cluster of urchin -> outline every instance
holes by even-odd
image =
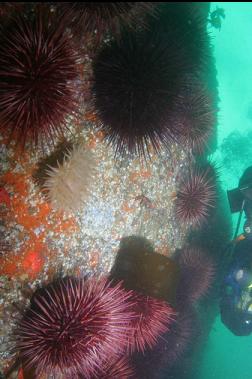
[[[71,378],[76,376],[88,378],[108,378],[113,379],[112,373],[116,373],[119,378],[130,378],[141,368],[143,373],[147,366],[152,371],[158,367],[158,371],[165,367],[174,365],[188,349],[196,330],[195,314],[192,305],[206,294],[213,278],[214,268],[211,259],[197,249],[184,249],[178,258],[182,273],[177,293],[177,308],[179,312],[175,311],[166,301],[141,294],[137,291],[124,288],[124,282],[115,282],[111,279],[93,277],[89,279],[70,277],[55,280],[51,283],[36,290],[30,300],[30,304],[19,323],[15,334],[16,346],[22,364],[25,369],[35,369],[37,375],[46,374],[52,374],[57,377],[61,375]]]
[[[48,141],[53,142],[57,136],[64,134],[70,117],[77,114],[80,91],[79,80],[79,53],[73,39],[74,30],[78,29],[84,36],[91,31],[105,37],[109,33],[110,37],[98,52],[93,60],[93,79],[92,90],[94,107],[107,140],[114,145],[115,151],[122,154],[128,151],[146,156],[151,145],[157,153],[163,145],[168,149],[174,143],[179,143],[183,147],[202,152],[213,132],[216,116],[210,91],[201,85],[202,80],[199,74],[207,65],[206,45],[208,41],[204,19],[193,6],[186,6],[181,10],[168,4],[157,6],[143,2],[138,4],[130,3],[64,3],[62,9],[55,4],[53,13],[50,6],[24,6],[21,12],[17,12],[15,7],[7,8],[14,13],[2,26],[0,34],[0,115],[1,127],[10,131],[11,136],[24,145],[29,141],[36,143]],[[76,210],[87,197],[92,163],[88,153],[79,150],[68,154],[62,165],[50,169],[45,185],[49,199],[56,209]],[[179,217],[197,224],[207,215],[205,209],[213,205],[211,189],[197,173],[184,185],[184,190],[178,192],[177,213]],[[195,206],[195,210],[188,210],[186,201],[189,197],[188,193],[196,188],[205,207]],[[111,37],[118,24],[124,25],[118,38]],[[132,24],[137,25],[137,18],[145,21],[146,28],[132,28]],[[83,175],[79,173],[83,165]],[[165,17],[170,23],[164,22]]]
[[[174,143],[201,152],[210,138],[215,122],[215,115],[211,98],[207,90],[199,88],[198,73],[206,62],[202,58],[205,45],[205,26],[200,17],[188,11],[188,16],[184,16],[188,28],[179,32],[175,16],[165,27],[160,16],[160,28],[157,28],[159,16],[149,17],[150,26],[147,30],[122,31],[120,38],[108,37],[93,62],[93,103],[107,140],[113,144],[117,153],[131,152],[145,155],[150,145],[158,152],[164,145],[167,149]],[[133,302],[131,296],[119,285],[112,287],[106,282],[83,281],[67,277],[36,292],[19,326],[17,337],[17,346],[24,367],[36,367],[37,373],[47,372],[57,375],[109,378],[116,377],[124,378],[132,376],[132,371],[127,362],[121,355],[123,351],[145,350],[146,346],[153,347],[161,335],[167,333],[174,314],[171,308],[158,300],[139,296]],[[77,115],[78,103],[79,57],[70,33],[64,27],[68,15],[70,27],[76,26],[83,33],[106,34],[117,29],[119,24],[132,24],[142,8],[139,4],[136,10],[133,3],[96,3],[65,3],[65,8],[59,21],[42,8],[10,18],[2,27],[0,37],[0,126],[25,147],[26,142],[52,141],[66,130],[69,117]],[[62,162],[48,168],[44,186],[48,198],[55,209],[76,210],[88,199],[94,167],[94,160],[91,153],[81,146],[66,153]],[[216,198],[214,183],[205,172],[194,171],[185,179],[178,191],[175,207],[178,219],[198,226],[207,218]],[[192,280],[186,300],[191,296],[192,303],[199,299],[209,286],[213,275],[212,267],[207,273],[202,292],[198,289],[204,263],[211,264],[201,255],[185,251],[181,258],[180,264],[184,271],[184,277],[198,277],[196,285]],[[143,2],[142,9],[148,12],[152,7]],[[107,356],[113,357],[111,366]],[[196,257],[199,262],[198,266],[194,265]]]
[[[29,12],[25,6],[20,15],[15,15],[2,25],[0,36],[1,47],[0,52],[0,111],[1,127],[9,130],[19,143],[25,144],[27,140],[37,143],[51,141],[58,135],[64,134],[69,117],[77,112],[81,86],[78,86],[79,78],[79,53],[73,39],[74,30],[78,29],[84,35],[88,33],[105,35],[119,29],[115,25],[124,24],[118,38],[110,37],[98,52],[93,61],[93,103],[105,134],[118,153],[129,151],[139,154],[145,154],[150,144],[157,151],[163,146],[169,147],[174,141],[201,150],[208,141],[213,129],[215,121],[213,105],[208,90],[199,91],[200,81],[198,73],[205,69],[207,62],[205,51],[207,37],[204,20],[195,9],[188,7],[175,10],[169,5],[157,7],[152,3],[66,3],[52,12],[50,7],[35,5]],[[145,28],[132,28],[131,26],[144,19]],[[168,26],[162,18],[165,13],[170,21]],[[189,26],[178,33],[180,24]]]
[[[127,360],[127,352],[132,352],[139,349],[143,350],[148,346],[152,346],[160,334],[167,331],[175,314],[169,304],[150,297],[146,302],[145,307],[141,309],[142,299],[138,298],[134,292],[125,290],[121,283],[116,284],[110,282],[105,278],[91,278],[86,280],[72,277],[65,277],[37,290],[33,295],[30,301],[30,305],[18,325],[15,338],[20,360],[26,369],[35,369],[37,375],[46,374],[63,375],[70,378],[80,376],[88,379],[99,378],[113,378],[112,372],[116,373],[120,378],[132,377],[133,371]],[[147,328],[154,322],[154,328]]]

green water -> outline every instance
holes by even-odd
[[[231,132],[238,131],[246,137],[248,131],[252,131],[252,93],[251,89],[252,79],[252,3],[243,3],[219,2],[211,4],[211,9],[215,10],[216,6],[225,8],[226,17],[220,31],[211,29],[215,51],[216,63],[218,74],[220,101],[219,123],[218,130],[218,144],[219,148],[214,157],[222,166],[221,179],[224,190],[237,186],[239,177],[248,164],[248,159],[239,160],[239,156],[230,156],[234,163],[228,170],[223,164],[221,152],[221,146],[225,138],[229,136]],[[203,363],[200,368],[199,379],[252,379],[252,336],[246,337],[236,337],[223,326],[218,316],[204,350]],[[237,216],[233,216],[233,228],[235,227]],[[243,154],[242,146],[238,153]],[[248,139],[247,143],[251,145],[252,141]]]

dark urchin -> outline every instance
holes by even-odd
[[[157,9],[155,17],[151,17],[148,24],[151,30],[156,30],[160,33],[165,34],[167,39],[176,41],[177,48],[183,46],[186,52],[186,61],[191,67],[190,73],[195,72],[200,72],[205,68],[208,70],[210,54],[209,55],[210,38],[207,29],[207,19],[206,15],[202,13],[202,3],[192,2],[161,2]]]
[[[108,32],[108,31],[116,33],[124,26],[132,28],[140,23],[145,13],[150,13],[154,7],[154,2],[78,2],[66,3],[60,4],[59,10],[67,15],[66,19],[69,22],[75,33],[82,34],[90,33],[95,34],[100,38],[104,32]]]
[[[123,353],[127,343],[130,328],[129,324],[133,314],[128,309],[133,306],[129,299],[129,294],[119,285],[110,287],[108,282],[104,279],[98,281],[92,278],[87,281],[70,277],[55,281],[46,287],[38,290],[31,299],[31,303],[19,325],[17,332],[17,348],[24,365],[28,368],[35,368],[38,375],[44,372],[54,375],[62,374],[66,377],[71,377],[79,374],[83,375],[86,379],[93,378],[102,363],[104,364],[117,355]]]
[[[188,352],[193,343],[195,343],[195,338],[197,337],[198,325],[198,321],[192,308],[187,308],[182,311],[184,312],[178,312],[177,319],[170,325],[170,330],[158,337],[156,345],[151,350],[150,348],[146,349],[144,353],[138,353],[133,355],[132,360],[134,364],[133,365],[139,377],[143,377],[147,379],[157,379],[162,377],[161,373],[167,372],[178,363],[179,364]]]
[[[64,32],[64,24],[54,19],[50,21],[47,10],[28,17],[24,15],[18,16],[11,20],[1,32],[0,41],[0,113],[1,127],[8,128],[20,144],[24,145],[28,138],[37,145],[40,136],[43,141],[51,141],[55,135],[62,134],[67,116],[73,114],[76,110],[76,81],[78,77],[77,64],[77,56],[68,37]]]
[[[180,306],[185,306],[189,303],[193,304],[199,300],[205,295],[206,295],[211,286],[213,282],[215,271],[215,266],[213,260],[206,252],[201,249],[197,247],[191,246],[183,249],[178,256],[178,262],[181,268],[181,278],[178,286],[177,295],[177,300]]]
[[[182,89],[180,93],[176,98],[174,102],[174,108],[170,120],[178,134],[178,141],[184,146],[191,148],[194,153],[203,153],[207,146],[213,134],[217,119],[216,115],[216,111],[213,106],[213,102],[210,95],[201,83],[196,80],[190,80]]]
[[[20,12],[24,11],[25,3],[21,2],[0,2],[0,15],[1,23],[6,22],[6,20],[12,16],[14,12]]]
[[[176,217],[179,222],[185,223],[189,223],[193,227],[198,227],[202,225],[206,220],[209,216],[211,208],[213,208],[215,204],[216,198],[216,187],[214,178],[211,177],[209,168],[204,169],[199,167],[197,168],[191,169],[186,177],[182,179],[177,192],[177,196],[175,202],[175,209]]]
[[[173,103],[174,97],[178,94],[181,82],[181,78],[189,69],[183,47],[178,47],[174,40],[169,40],[169,36],[149,33],[127,33],[119,40],[114,41],[102,49],[94,61],[94,83],[93,88],[95,108],[102,123],[102,127],[109,142],[116,147],[116,152],[123,153],[127,151],[141,155],[146,152],[146,147],[150,144],[158,151],[161,144],[169,146],[175,135],[173,125],[168,123],[170,111]]]

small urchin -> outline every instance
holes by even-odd
[[[56,167],[48,166],[47,174],[47,178],[45,179],[43,187],[48,200],[52,205],[53,208],[57,210],[63,210],[67,212],[72,211],[77,211],[87,200],[91,192],[90,190],[95,171],[95,160],[92,152],[81,145],[73,147],[73,150],[68,152],[64,157],[63,162],[58,163]]]
[[[190,246],[184,248],[178,255],[178,262],[180,266],[181,270],[181,278],[178,286],[177,295],[177,300],[179,304],[184,304],[184,305],[189,303],[193,304],[199,300],[207,294],[213,283],[215,272],[215,265],[213,259],[203,250],[196,246]]]
[[[106,278],[98,279],[93,278],[86,280],[71,277],[67,277],[55,281],[48,285],[37,290],[31,299],[30,305],[19,323],[16,333],[16,347],[23,365],[28,368],[35,368],[37,376],[43,373],[57,375],[63,374],[66,378],[81,375],[87,379],[94,378],[101,364],[106,365],[109,359],[116,359],[117,355],[123,353],[126,346],[129,333],[131,329],[130,322],[132,316],[130,294],[123,289],[120,284],[112,287]]]
[[[136,316],[132,321],[132,325],[133,329],[128,341],[128,348],[129,352],[139,351],[142,352],[148,347],[151,348],[156,344],[158,337],[164,333],[169,329],[171,324],[174,320],[176,316],[176,313],[170,305],[165,301],[161,300],[135,292],[134,291],[132,299],[134,302],[133,310]]]
[[[68,36],[65,31],[62,20],[51,20],[47,10],[41,10],[28,17],[24,14],[16,16],[2,28],[0,35],[0,114],[1,128],[10,132],[11,138],[15,138],[23,147],[28,139],[34,144],[52,143],[56,136],[62,135],[67,125],[67,116],[77,114],[77,103],[78,57]]]
[[[173,124],[169,122],[169,112],[171,111],[174,98],[179,92],[181,77],[189,69],[185,58],[183,48],[178,46],[163,35],[152,33],[125,33],[120,39],[112,41],[101,50],[93,62],[94,78],[93,85],[94,107],[101,122],[101,127],[108,142],[114,146],[116,153],[123,154],[128,152],[139,155],[146,155],[151,147],[157,152],[162,146],[170,147],[175,138]]]
[[[215,206],[216,200],[216,184],[213,177],[211,177],[209,168],[194,167],[189,169],[189,173],[182,179],[178,189],[175,201],[175,212],[177,220],[183,223],[189,224],[195,228],[199,227],[206,221],[210,214],[210,210]]]

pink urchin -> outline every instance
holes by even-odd
[[[197,247],[188,247],[183,249],[180,253],[178,257],[178,262],[181,268],[181,279],[179,285],[178,284],[177,298],[180,304],[182,303],[184,304],[189,302],[194,303],[203,297],[208,291],[213,283],[215,271],[215,266],[213,261],[210,256],[208,256],[206,252],[202,250]]]
[[[0,39],[0,113],[1,127],[10,130],[11,136],[16,138],[17,142],[23,145],[28,139],[37,144],[40,138],[47,142],[52,140],[57,135],[63,134],[67,116],[75,114],[77,107],[77,92],[76,83],[78,78],[77,55],[64,29],[64,23],[60,20],[51,20],[49,12],[45,10],[28,17],[21,15],[15,17],[2,29]]]
[[[17,333],[17,347],[22,361],[27,368],[35,368],[38,375],[44,372],[54,375],[62,374],[66,377],[72,377],[76,375],[83,375],[86,379],[93,378],[100,367],[118,354],[123,352],[126,347],[131,329],[130,323],[132,316],[130,294],[123,289],[120,284],[111,287],[109,282],[105,279],[100,280],[90,279],[86,281],[76,278],[69,277],[56,281],[35,292],[30,305],[19,325]]]
[[[175,204],[175,208],[176,216],[179,221],[183,223],[188,223],[195,227],[199,227],[202,223],[206,221],[207,217],[209,216],[210,210],[214,207],[216,198],[216,189],[214,181],[209,172],[209,168],[203,169],[198,169],[200,168],[190,170],[188,176],[184,178],[180,184],[177,194]]]
[[[156,343],[159,336],[169,330],[170,325],[175,318],[176,313],[167,302],[148,296],[140,294],[135,293],[133,296],[133,301],[136,303],[133,307],[133,311],[135,312],[137,317],[132,320],[132,325],[133,329],[128,342],[128,349],[131,353],[136,350],[139,351],[144,351],[146,347],[152,348]]]

